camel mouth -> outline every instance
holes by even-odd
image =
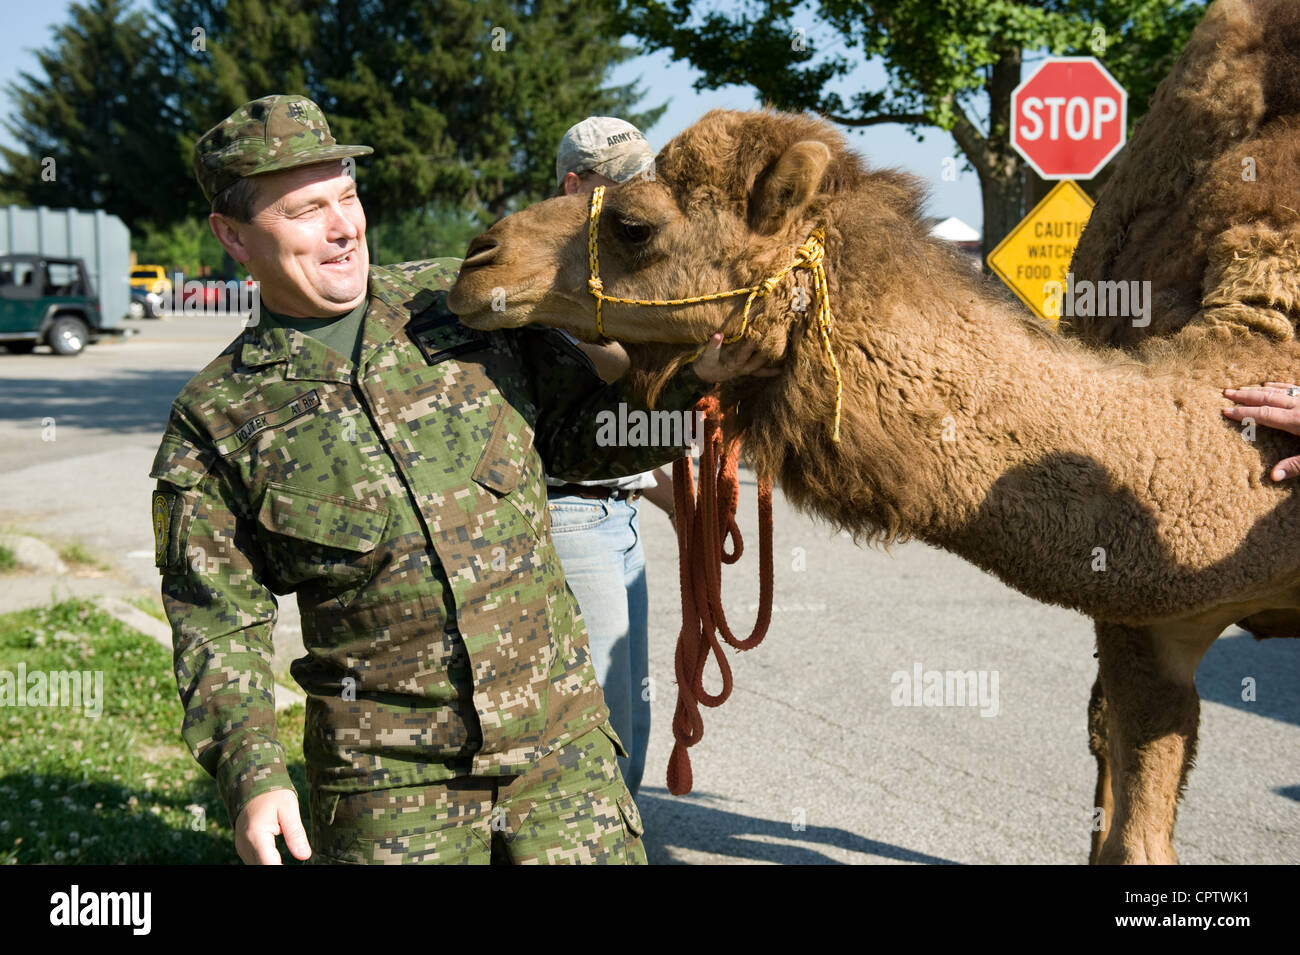
[[[448,292],[446,305],[460,318],[462,325],[479,330],[492,330],[517,327],[527,324],[540,297],[530,293],[541,283],[540,279],[535,277],[519,285],[493,284],[488,266],[466,270],[463,266],[457,280]]]
[[[526,322],[514,322],[505,318],[503,313],[487,309],[470,312],[457,312],[460,323],[468,328],[481,331],[491,331],[519,327]]]

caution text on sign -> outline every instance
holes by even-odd
[[[1041,318],[1054,321],[1061,316],[1062,290],[1067,282],[1070,261],[1092,210],[1093,202],[1075,182],[1063,179],[987,257],[991,269]]]

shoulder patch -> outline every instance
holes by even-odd
[[[161,569],[175,566],[179,559],[180,543],[178,531],[181,523],[179,519],[182,502],[180,492],[160,489],[154,492],[152,499],[152,520],[155,548],[155,566]]]
[[[408,325],[407,330],[412,340],[424,355],[429,364],[436,364],[460,354],[490,348],[492,343],[488,334],[462,325],[453,313],[433,308],[424,311]],[[437,293],[441,297],[445,297],[445,293]]]

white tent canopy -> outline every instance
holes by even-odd
[[[950,217],[935,224],[930,231],[931,235],[944,240],[961,243],[980,242],[982,237],[980,232],[956,217]]]

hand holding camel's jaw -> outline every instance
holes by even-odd
[[[724,344],[724,336],[721,331],[711,337],[700,357],[692,363],[693,372],[704,382],[719,383],[748,375],[756,377],[775,377],[783,371],[780,366],[768,364],[768,358],[759,348],[756,340],[744,340],[731,344]]]

